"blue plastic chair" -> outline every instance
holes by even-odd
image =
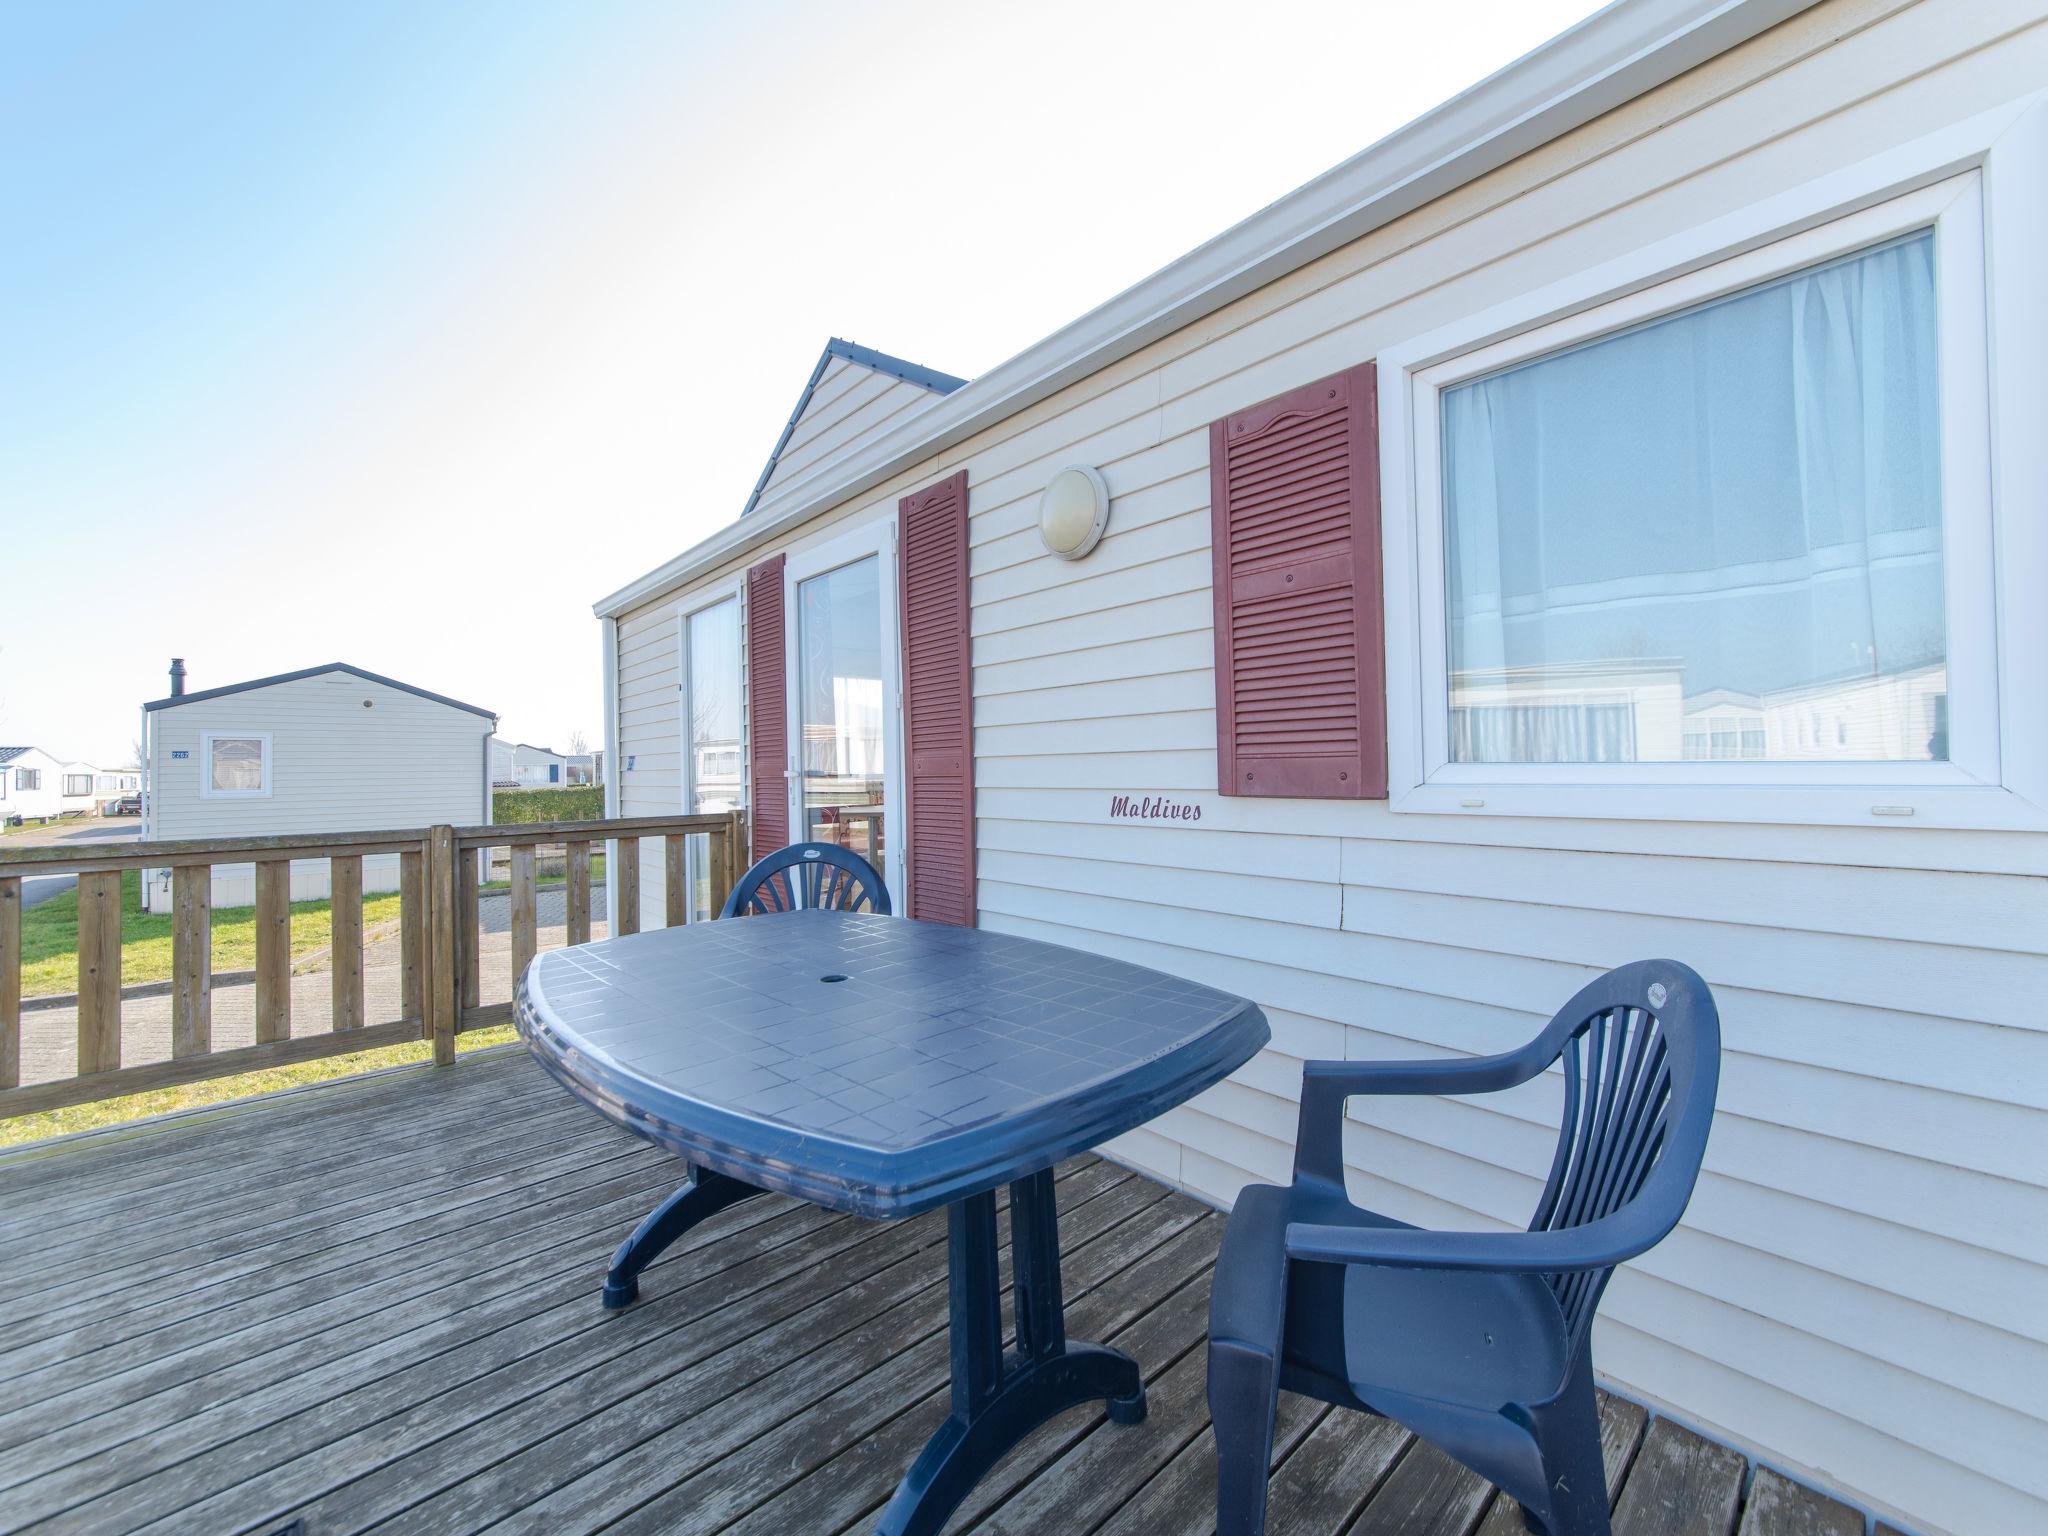
[[[1610,1526],[1589,1340],[1594,1312],[1614,1266],[1658,1243],[1680,1220],[1697,1178],[1713,1115],[1719,1066],[1718,1013],[1703,979],[1679,962],[1654,959],[1617,968],[1580,991],[1530,1044],[1500,1056],[1444,1061],[1306,1063],[1292,1186],[1248,1186],[1229,1218],[1212,1288],[1208,1390],[1218,1452],[1218,1536],[1258,1536],[1264,1529],[1274,1418],[1280,1388],[1398,1421],[1520,1500],[1528,1528],[1545,1536],[1607,1536]],[[1341,1139],[1345,1101],[1354,1094],[1477,1094],[1521,1085],[1561,1060],[1565,1090],[1563,1124],[1552,1166],[1528,1232],[1488,1233],[1427,1231],[1354,1206],[1345,1192]]]
[[[879,873],[860,856],[828,844],[791,845],[767,855],[742,876],[719,914],[721,918],[804,908],[862,910],[891,916],[889,896]],[[671,1244],[708,1215],[763,1192],[744,1181],[692,1165],[685,1183],[651,1212],[619,1246],[608,1269],[601,1300],[607,1309],[623,1308],[638,1297],[638,1275]]]
[[[881,915],[893,915],[889,895],[880,873],[860,855],[827,843],[803,843],[776,850],[758,861],[737,883],[719,915],[723,918],[804,909],[864,910]]]

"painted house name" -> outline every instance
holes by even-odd
[[[1161,796],[1143,796],[1115,795],[1110,799],[1109,814],[1112,819],[1157,819],[1194,822],[1201,820],[1202,808],[1198,803],[1174,801]]]

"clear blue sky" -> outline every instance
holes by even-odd
[[[1588,0],[1267,4],[1247,29],[1243,5],[648,3],[46,4],[0,8],[0,739],[106,761],[126,756],[140,702],[163,694],[168,656],[186,656],[196,688],[342,659],[499,711],[509,734],[547,743],[601,731],[594,600],[735,516],[826,337],[836,333],[959,374],[976,374],[1590,12]]]

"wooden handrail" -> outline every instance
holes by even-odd
[[[281,855],[299,859],[386,854],[421,848],[429,828],[198,840],[170,840],[134,843],[102,848],[59,845],[0,850],[0,876],[126,871],[132,869],[249,863]]]
[[[629,836],[654,836],[669,833],[709,833],[721,831],[728,825],[729,813],[694,813],[669,816],[647,816],[576,822],[494,824],[453,828],[459,846],[464,848],[551,844],[579,840],[610,839]]]
[[[592,844],[609,844],[618,909],[608,915],[613,935],[639,931],[641,839],[661,838],[665,923],[686,923],[695,903],[687,840],[702,835],[707,857],[699,870],[710,914],[717,915],[745,862],[746,817],[733,812],[549,823],[433,827],[141,843],[112,847],[39,847],[0,852],[0,1117],[327,1055],[406,1038],[428,1038],[437,1063],[453,1062],[458,1032],[510,1018],[510,1004],[482,1004],[479,855],[495,846],[513,849],[509,900],[512,980],[538,950],[539,850],[556,845],[565,850],[564,928],[568,943],[588,943],[593,930]],[[67,873],[79,875],[78,1076],[21,1086],[21,877]],[[122,876],[146,868],[171,870],[172,939],[170,1056],[168,1060],[123,1064]],[[254,1045],[214,1049],[211,868],[255,866]],[[332,999],[329,1029],[292,1035],[290,873],[294,861],[329,860]],[[365,1012],[363,858],[399,855],[399,1018],[372,1022]],[[158,994],[152,985],[124,995]]]

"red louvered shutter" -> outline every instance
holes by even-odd
[[[1227,795],[1383,799],[1387,785],[1375,368],[1370,362],[1213,423],[1211,444],[1219,789]]]
[[[747,658],[750,782],[749,822],[752,859],[756,861],[788,843],[788,740],[785,672],[784,585],[785,556],[781,554],[749,569],[747,579]]]
[[[965,471],[899,501],[899,542],[906,752],[904,846],[906,857],[906,916],[971,927],[976,919],[971,657],[969,628],[967,478]]]

